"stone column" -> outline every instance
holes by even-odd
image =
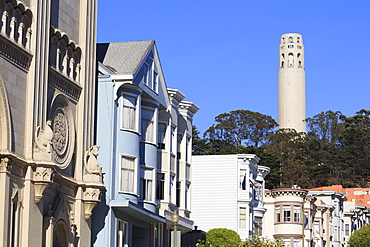
[[[8,16],[8,12],[6,11],[4,11],[2,17],[2,22],[1,33],[5,35],[6,33],[7,20]]]
[[[6,213],[10,204],[10,194],[9,189],[10,191],[9,165],[9,159],[7,158],[2,158],[0,161],[0,213],[0,224],[3,226],[9,226],[9,215],[10,214]],[[9,239],[8,238],[9,235],[8,232],[10,229],[6,227],[4,227],[4,228],[0,230],[0,245],[3,246],[8,246]]]

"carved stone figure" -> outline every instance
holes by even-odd
[[[88,173],[97,175],[101,175],[102,173],[102,165],[101,167],[98,163],[97,157],[99,154],[98,152],[100,147],[96,145],[93,145],[85,154],[85,168]]]
[[[53,131],[51,128],[51,122],[49,119],[46,123],[45,129],[43,131],[39,125],[36,129],[35,135],[36,137],[36,145],[39,150],[43,152],[50,153],[51,151],[51,147],[53,135]]]

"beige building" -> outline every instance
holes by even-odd
[[[97,4],[95,0],[17,0],[0,0],[0,184],[0,246],[90,246],[90,237],[91,211],[99,200],[100,191],[103,186],[101,179],[101,169],[97,161],[99,147],[94,146],[94,108],[96,9]]]
[[[279,188],[281,189],[265,190],[264,200],[266,208],[265,219],[264,235],[271,239],[275,238],[282,239],[285,246],[295,247],[302,246],[306,246],[302,241],[305,233],[303,211],[306,196],[308,192],[307,190],[288,188]]]
[[[278,121],[280,129],[293,129],[299,132],[306,132],[306,125],[305,121],[306,115],[305,77],[304,50],[302,35],[295,33],[282,34],[280,41],[279,52],[278,96]]]

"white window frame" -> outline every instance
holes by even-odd
[[[121,122],[121,129],[126,130],[137,131],[137,118],[138,112],[137,114],[138,103],[138,99],[139,101],[138,95],[127,93],[122,93],[123,101],[122,101]],[[134,99],[134,105],[130,100],[130,99]],[[130,102],[131,104],[127,103]]]
[[[157,93],[158,91],[158,77],[159,75],[157,71],[153,69],[153,85],[152,90]]]
[[[145,85],[149,85],[148,80],[149,82],[149,75],[148,77],[150,70],[149,64],[145,62],[143,66],[143,82]]]
[[[143,201],[150,201],[150,202],[154,201],[154,194],[153,190],[154,184],[154,168],[150,168],[146,167],[141,169],[143,169],[143,176],[141,179],[141,191],[140,196]]]
[[[247,207],[239,207],[239,229],[247,229]]]
[[[239,169],[239,190],[242,191],[246,191],[248,186],[247,187],[247,182],[250,182],[247,179],[247,169]],[[244,186],[243,188],[243,184],[244,182]]]
[[[119,247],[126,247],[128,243],[128,231],[127,226],[128,228],[128,222],[124,221],[120,219],[116,218],[116,246]]]
[[[119,191],[126,193],[129,193],[136,194],[137,183],[136,179],[137,175],[137,157],[130,155],[121,154],[120,174],[119,181],[120,181],[119,186]],[[126,170],[128,176],[127,178],[131,184],[132,185],[129,185],[123,186],[123,171]],[[133,167],[127,167],[123,168],[124,163],[124,159],[129,159],[133,161]]]
[[[294,205],[293,208],[293,222],[296,223],[300,223],[301,221],[301,207],[297,205]]]
[[[156,111],[155,109],[148,107],[144,107],[143,105],[142,109],[141,120],[141,140],[146,142],[155,143],[155,139],[156,139],[155,135],[156,133],[155,129],[156,125],[155,123],[156,117],[155,118]],[[144,112],[149,112],[152,114],[151,119],[147,119],[149,118],[146,116],[144,116]]]
[[[158,122],[158,131],[157,135],[158,135],[157,139],[158,143],[158,149],[166,149],[166,137],[167,127],[167,123],[163,122]]]
[[[166,192],[165,188],[166,174],[163,172],[159,172],[157,173],[156,194],[156,200],[164,200],[165,198],[165,192]],[[160,198],[159,195],[162,195]]]

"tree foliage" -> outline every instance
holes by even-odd
[[[354,231],[351,236],[348,242],[348,247],[370,247],[370,224],[368,224],[359,229]]]
[[[197,244],[197,247],[211,247],[209,246],[219,247],[240,246],[242,242],[238,233],[232,230],[224,228],[216,228],[208,231],[206,235],[206,242]]]
[[[307,119],[307,134],[297,133],[293,130],[286,129],[282,130],[275,130],[276,122],[270,117],[262,114],[244,110],[239,110],[221,114],[215,118],[216,123],[205,132],[203,139],[199,138],[199,131],[195,140],[197,144],[196,154],[226,154],[249,153],[256,154],[260,159],[259,165],[269,166],[271,170],[266,179],[266,188],[289,187],[295,184],[307,188],[337,184],[341,184],[345,187],[365,187],[370,185],[370,111],[363,109],[351,117],[344,116],[340,111],[325,111]]]
[[[246,241],[242,241],[238,233],[232,230],[224,228],[216,228],[208,231],[206,235],[206,241],[200,241],[195,245],[198,247],[282,247],[285,245],[279,240],[261,239],[257,236],[250,239],[246,239]]]
[[[277,125],[276,121],[272,117],[256,112],[245,110],[237,110],[221,114],[215,117],[216,124],[210,127],[204,134],[205,138],[210,140],[211,142],[220,147],[230,145],[232,146],[249,145],[257,147],[263,144],[264,138],[272,132]]]

